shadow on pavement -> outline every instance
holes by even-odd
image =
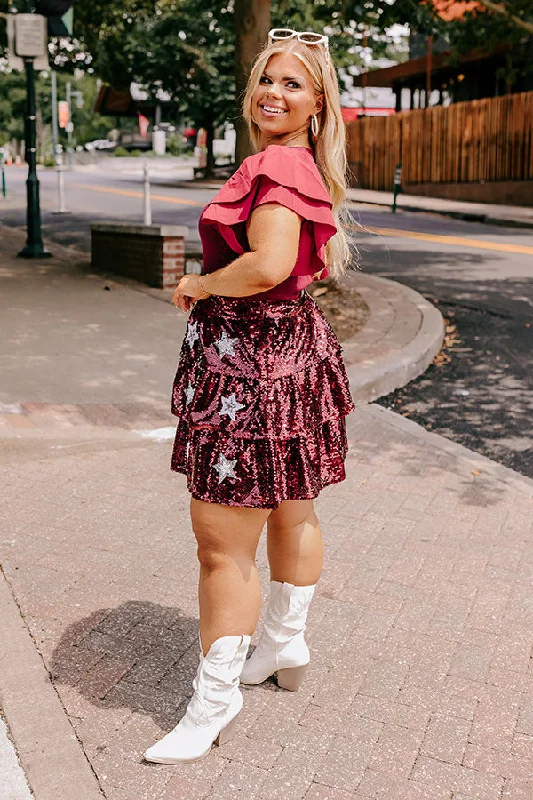
[[[184,615],[179,609],[161,606],[147,601],[129,601],[113,609],[101,609],[70,626],[65,630],[51,657],[49,667],[54,683],[70,685],[97,708],[125,708],[151,716],[154,722],[163,729],[171,729],[181,715],[180,706],[188,700],[192,693],[192,681],[196,673],[199,652],[197,620]]]

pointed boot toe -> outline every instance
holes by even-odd
[[[188,705],[185,715],[173,730],[145,751],[144,759],[149,762],[165,764],[175,764],[192,762],[207,756],[213,744],[222,744],[230,738],[236,726],[237,717],[242,708],[243,700],[239,687],[239,678],[250,642],[250,636],[224,636],[215,641],[205,657],[201,654],[197,674],[193,682],[194,693]]]

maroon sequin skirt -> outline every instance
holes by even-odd
[[[308,294],[304,292],[297,300],[275,301],[212,297],[196,303],[190,315],[173,389],[172,411],[179,419],[172,455],[171,468],[186,475],[189,492],[197,499],[230,506],[275,508],[285,499],[313,499],[326,486],[345,479],[344,462],[347,450],[345,416],[354,409],[338,340],[321,311]]]

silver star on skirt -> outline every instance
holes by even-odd
[[[237,460],[229,460],[220,452],[218,463],[213,467],[217,472],[219,477],[218,480],[219,484],[223,482],[227,477],[235,478],[235,470],[234,470]]]
[[[215,342],[215,345],[218,349],[220,358],[222,358],[226,355],[235,356],[234,344],[238,342],[237,338],[233,339],[229,338],[227,332],[223,331],[221,337],[218,342]]]
[[[227,397],[221,396],[221,402],[222,406],[219,412],[220,416],[226,415],[233,421],[235,421],[236,415],[237,412],[246,406],[240,403],[236,400],[236,396],[237,395],[233,394]]]
[[[192,401],[195,393],[195,389],[191,382],[189,381],[187,387],[185,391],[186,399],[186,405],[188,406]]]
[[[200,339],[198,332],[197,333],[198,321],[193,323],[189,323],[187,329],[186,340],[192,351],[195,341]]]

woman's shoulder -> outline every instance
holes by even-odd
[[[331,204],[331,199],[315,163],[312,150],[305,147],[295,147],[276,145],[269,145],[265,150],[252,155],[246,158],[238,169],[225,185],[228,190],[243,194],[249,191],[257,178],[263,176],[277,184],[319,201]]]

